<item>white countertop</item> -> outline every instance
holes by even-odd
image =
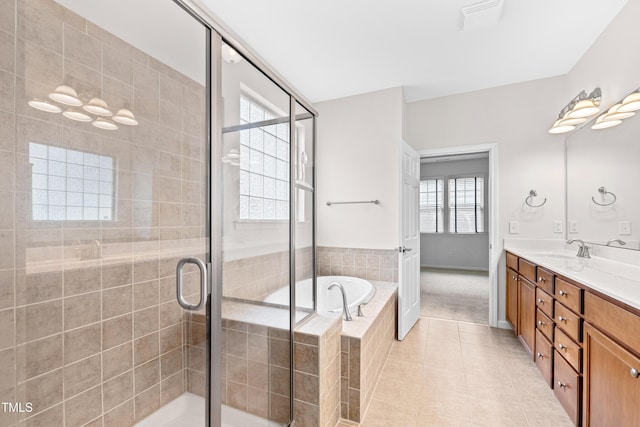
[[[594,255],[590,258],[576,258],[577,246],[567,250],[564,242],[553,241],[548,246],[537,242],[528,242],[505,238],[504,249],[516,255],[582,284],[587,287],[606,295],[630,306],[640,310],[640,265],[629,263]]]

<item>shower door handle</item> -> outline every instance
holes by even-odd
[[[178,262],[176,270],[176,295],[179,305],[186,310],[197,311],[206,305],[207,286],[207,268],[204,262],[197,258],[184,258]],[[185,300],[182,293],[183,287],[183,268],[185,264],[194,264],[198,266],[200,275],[200,297],[197,304],[191,304]]]

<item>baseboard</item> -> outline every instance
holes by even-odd
[[[504,320],[499,320],[498,323],[498,328],[503,329],[513,329],[511,325],[508,321]]]
[[[483,271],[487,272],[490,270],[487,268],[474,267],[462,266],[456,266],[434,265],[422,265],[421,263],[420,268],[424,268],[445,269],[459,270],[472,271]]]

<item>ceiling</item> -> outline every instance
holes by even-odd
[[[568,73],[625,4],[627,0],[505,0],[500,22],[496,25],[467,32],[460,31],[462,23],[461,7],[477,3],[481,0],[334,0],[312,1],[288,0],[201,0],[218,17],[310,101],[316,102],[394,87],[404,86],[407,103],[416,101],[559,75]]]
[[[394,87],[404,87],[406,101],[411,102],[564,74],[572,68],[625,4],[627,0],[505,0],[500,21],[495,25],[466,32],[462,30],[462,8],[480,0],[333,0],[311,1],[289,0],[200,0],[230,29],[312,103]],[[171,1],[145,0],[55,0],[199,82],[205,82],[204,29]]]

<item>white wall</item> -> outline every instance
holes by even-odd
[[[418,150],[493,142],[498,143],[498,241],[501,246],[504,237],[541,238],[564,238],[564,234],[553,234],[553,221],[565,219],[565,192],[564,137],[546,133],[562,107],[582,89],[589,91],[599,85],[603,91],[603,106],[607,107],[640,85],[640,59],[636,54],[640,45],[635,29],[635,18],[640,15],[640,2],[629,2],[571,72],[567,75],[408,104],[407,109],[407,141]],[[531,188],[537,190],[539,196],[548,198],[543,209],[530,209],[523,203]],[[504,319],[504,256],[499,266],[499,319]],[[520,235],[508,235],[508,224],[512,219],[520,222]]]
[[[399,234],[399,151],[402,138],[403,118],[403,95],[401,87],[324,102],[315,105],[318,111],[317,176],[317,245],[322,246],[380,249],[391,249],[398,246]],[[327,206],[326,201],[355,201],[380,199],[380,205],[367,204]]]
[[[489,270],[489,240],[487,231],[489,207],[488,198],[488,181],[485,179],[485,232],[477,234],[422,233],[420,239],[420,264],[424,267],[453,268],[475,270]],[[481,174],[488,178],[489,174],[489,164],[488,157],[483,158],[421,163],[421,179],[433,177],[445,177],[459,175]]]

